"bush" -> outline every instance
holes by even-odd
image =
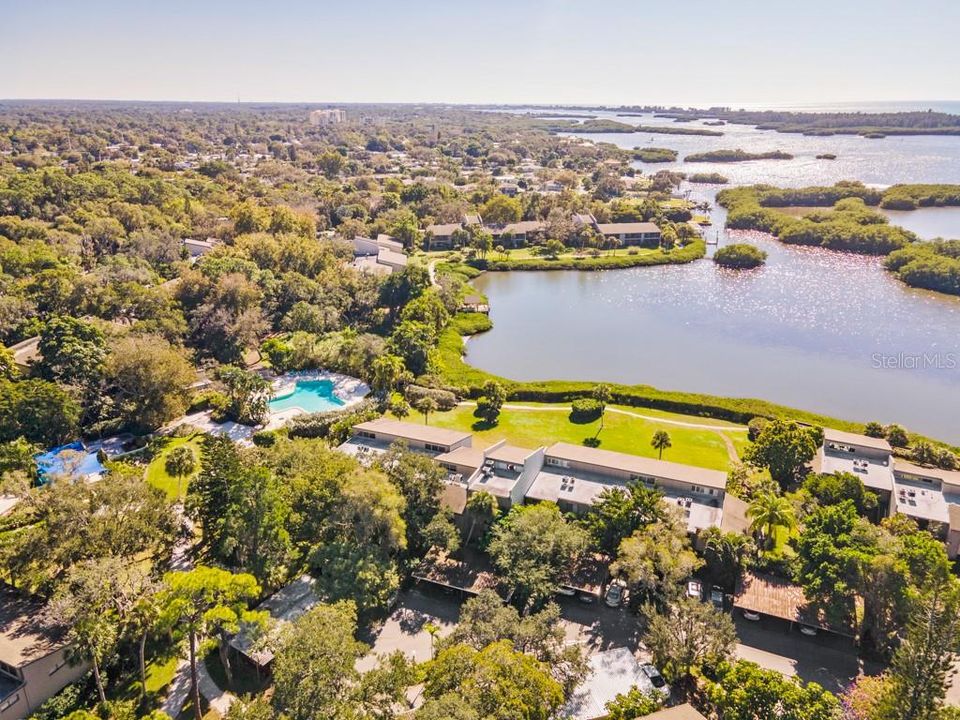
[[[410,405],[415,407],[418,401],[426,397],[431,397],[437,404],[438,410],[447,411],[454,409],[458,403],[458,396],[451,391],[426,387],[411,384],[406,387],[404,394],[407,401]]]
[[[752,245],[741,243],[720,247],[715,253],[713,259],[715,263],[723,267],[734,269],[750,269],[763,265],[768,254]]]
[[[292,438],[328,438],[333,444],[340,444],[348,438],[353,425],[374,419],[380,414],[371,401],[365,401],[353,408],[320,413],[304,414],[293,417],[286,425],[287,434]]]
[[[753,442],[758,437],[765,427],[769,424],[770,420],[764,417],[753,417],[748,424],[748,439]]]
[[[581,398],[573,401],[571,405],[570,421],[577,423],[588,423],[599,419],[602,410],[602,406],[600,402],[592,398]]]
[[[275,445],[277,440],[277,431],[260,431],[253,434],[252,441],[257,447],[271,447]]]
[[[217,407],[222,407],[228,402],[226,396],[222,393],[216,390],[210,389],[205,389],[195,394],[192,399],[188,409],[188,413],[200,412]]]

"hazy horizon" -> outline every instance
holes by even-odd
[[[892,0],[842,3],[808,0],[802,11],[756,0],[737,0],[724,4],[692,0],[680,8],[659,3],[604,0],[590,4],[544,0],[443,3],[433,0],[412,0],[405,4],[368,0],[345,5],[288,0],[273,3],[169,0],[163,4],[110,0],[33,2],[0,0],[8,31],[7,56],[14,60],[0,79],[0,97],[11,99],[59,99],[122,101],[292,103],[411,103],[464,104],[752,106],[781,107],[849,103],[937,103],[929,98],[960,98],[960,77],[948,71],[960,64],[960,48],[952,34],[960,24],[960,4],[937,0],[919,0],[908,7]]]

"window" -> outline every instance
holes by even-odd
[[[376,439],[376,434],[368,431],[362,430],[357,432],[357,436],[369,439]]]
[[[545,462],[549,465],[561,467],[568,467],[569,465],[567,461],[557,458],[551,457],[547,457]]]
[[[0,704],[0,711],[5,711],[11,707],[18,702],[20,698],[19,693],[17,693],[1,703]]]
[[[437,452],[446,452],[448,449],[444,446],[428,443],[423,443],[426,450]]]

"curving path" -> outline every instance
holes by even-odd
[[[641,414],[612,407],[607,407],[606,412],[619,414],[649,421],[690,428],[720,432],[730,431],[735,432],[747,432],[746,427],[708,425]],[[556,407],[521,405],[506,403],[502,408],[511,410],[532,411],[570,412],[569,407]],[[477,406],[474,401],[463,401],[457,404],[463,406]]]

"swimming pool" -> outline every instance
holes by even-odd
[[[69,444],[54,448],[46,452],[34,456],[40,484],[44,484],[49,481],[51,477],[65,477],[72,479],[100,475],[107,469],[102,465],[96,452],[89,452],[80,441]]]
[[[293,390],[284,395],[273,398],[269,403],[270,412],[280,412],[291,409],[299,409],[308,413],[324,412],[339,409],[346,404],[334,394],[334,385],[333,381],[322,379],[318,380],[296,380]]]

